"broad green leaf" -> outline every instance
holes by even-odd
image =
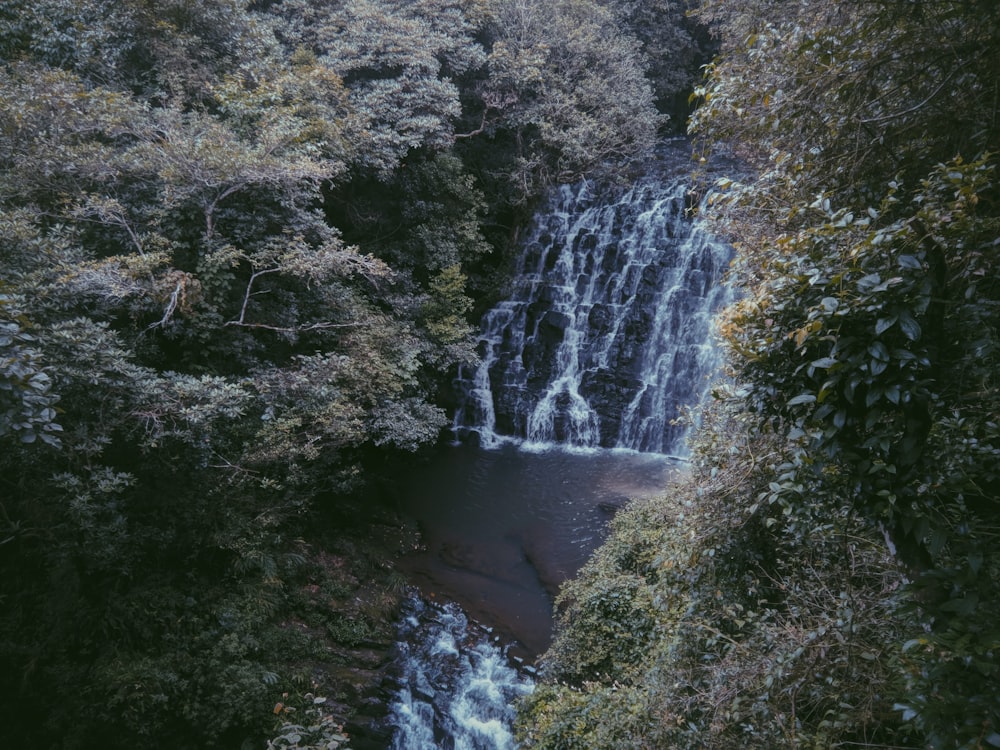
[[[787,403],[788,406],[795,406],[805,404],[813,403],[817,400],[815,394],[807,393],[803,393],[791,399]]]
[[[881,283],[881,277],[877,274],[870,274],[858,280],[857,285],[859,290],[864,291],[870,291]]]
[[[892,317],[881,318],[876,322],[875,331],[876,335],[881,335],[895,324],[897,320],[897,316],[890,316]]]
[[[912,316],[909,312],[905,311],[899,315],[900,326],[908,339],[912,341],[918,340],[921,335],[921,328],[918,322]]]
[[[900,704],[895,704],[894,709],[902,712],[902,717],[904,721],[910,721],[914,719],[918,715],[915,710],[907,706]]]
[[[883,362],[888,362],[890,358],[889,352],[885,344],[880,341],[876,341],[868,347],[868,351],[874,359]]]

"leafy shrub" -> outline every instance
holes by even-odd
[[[801,454],[782,447],[773,434],[754,432],[752,419],[733,400],[717,405],[707,418],[691,477],[680,478],[668,497],[635,503],[617,517],[609,540],[561,594],[556,642],[543,659],[544,686],[526,699],[518,722],[526,748],[623,747],[730,748],[826,747],[845,742],[895,742],[900,715],[893,712],[893,698],[901,689],[899,652],[893,648],[906,630],[897,604],[903,577],[880,539],[856,512],[832,500],[822,481],[840,482],[819,472],[808,484],[794,480]],[[784,502],[792,492],[799,502]]]

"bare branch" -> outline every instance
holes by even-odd
[[[466,133],[457,133],[453,135],[454,140],[470,138],[483,133],[486,127],[487,116],[489,109],[483,111],[483,113],[480,125],[477,129]]]
[[[266,274],[279,272],[281,269],[278,267],[253,272],[247,284],[243,301],[238,319],[234,321],[230,321],[225,324],[226,326],[233,325],[246,325],[245,318],[247,307],[251,297],[254,293],[252,290],[254,284],[258,277]]]
[[[148,331],[158,326],[163,327],[170,319],[177,308],[181,293],[183,290],[183,280],[177,282],[176,286],[170,296],[167,306],[161,319],[149,325],[146,329]]]
[[[318,330],[359,327],[368,324],[364,322],[338,323],[326,322],[319,322],[297,326],[279,326],[262,323],[253,323],[245,321],[248,304],[252,296],[263,293],[262,291],[253,291],[254,283],[260,276],[281,271],[281,267],[275,267],[253,272],[247,284],[241,309],[238,319],[227,321],[223,326],[228,327],[237,327],[269,330],[282,333],[299,333]]]
[[[299,326],[286,327],[260,323],[249,323],[241,321],[228,321],[223,325],[247,328],[256,328],[286,333],[296,333],[329,329],[358,327],[370,325],[366,322],[337,323],[327,322],[320,322]]]

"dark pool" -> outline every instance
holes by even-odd
[[[552,448],[533,452],[512,445],[491,451],[464,445],[446,448],[428,464],[406,478],[401,489],[402,510],[420,523],[425,548],[405,558],[402,568],[430,599],[458,602],[468,614],[513,643],[512,652],[530,660],[548,648],[552,633],[552,603],[559,584],[575,574],[604,538],[612,515],[630,499],[660,493],[679,464],[666,456],[602,450],[575,452]]]

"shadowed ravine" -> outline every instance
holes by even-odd
[[[392,710],[396,749],[413,750],[440,748],[512,748],[510,700],[532,687],[529,677],[515,665],[532,663],[551,643],[553,601],[561,583],[576,573],[603,540],[612,515],[630,499],[659,494],[685,453],[690,410],[703,400],[719,365],[711,333],[714,314],[730,297],[720,282],[732,252],[692,218],[692,199],[682,158],[675,160],[676,174],[645,178],[628,191],[605,195],[586,183],[559,191],[528,233],[508,297],[483,316],[479,364],[458,373],[459,405],[454,422],[455,444],[402,483],[401,509],[419,523],[424,546],[402,562],[425,600],[414,599],[400,630],[400,686]]]

